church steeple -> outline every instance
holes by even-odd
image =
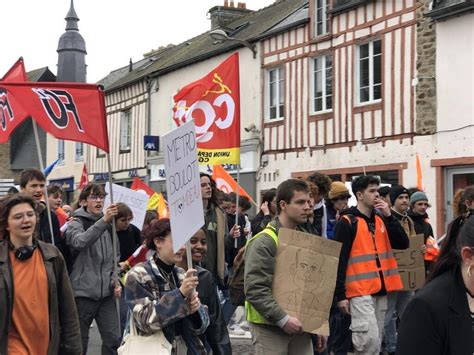
[[[74,8],[74,2],[71,0],[70,4],[70,8],[65,18],[66,22],[66,32],[60,37],[57,50],[58,54],[58,67],[57,80],[67,82],[86,82],[86,70],[85,57],[87,53],[84,39],[79,32],[78,23],[79,19]]]
[[[79,31],[78,24],[76,23],[80,20],[78,17],[74,8],[74,4],[73,0],[71,0],[71,3],[69,11],[66,16],[65,20],[67,21],[66,30],[66,31],[70,30],[74,30]]]

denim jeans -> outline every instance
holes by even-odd
[[[387,310],[385,318],[384,326],[385,338],[385,348],[387,352],[391,353],[396,351],[397,334],[396,325],[397,316],[401,318],[406,307],[413,296],[415,292],[411,291],[397,291],[388,293],[387,298]]]

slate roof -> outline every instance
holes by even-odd
[[[435,20],[443,20],[449,17],[461,15],[461,14],[474,11],[474,0],[434,0],[432,4],[432,10],[426,14]]]
[[[45,82],[46,81],[55,82],[56,80],[56,76],[50,71],[48,67],[42,67],[44,68],[39,68],[28,72],[26,73],[27,75],[28,81],[33,82],[41,81]]]
[[[154,55],[154,59],[152,64],[147,63],[140,66],[134,65],[134,70],[128,72],[117,80],[109,80],[107,76],[98,83],[109,83],[105,87],[106,92],[110,92],[118,90],[123,87],[127,86],[148,76],[153,76],[162,75],[186,66],[236,49],[243,46],[239,43],[228,41],[217,43],[209,36],[209,31],[199,35],[173,47],[168,47],[167,50]],[[308,5],[308,0],[280,0],[260,10],[248,14],[228,24],[223,29],[232,37],[251,42],[255,42],[268,36],[273,35],[279,31],[271,31],[275,26],[283,21],[296,11]],[[307,19],[293,24],[295,26],[309,19]]]

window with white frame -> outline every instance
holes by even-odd
[[[121,113],[120,132],[120,151],[129,151],[131,147],[131,128],[132,130],[131,121],[131,112],[129,109],[128,111],[124,111]]]
[[[285,96],[284,89],[285,85],[284,78],[284,71],[283,67],[268,70],[268,86],[267,84],[268,92],[268,113],[267,117],[271,120],[285,117],[284,116],[285,100],[284,94]]]
[[[328,13],[330,0],[314,0],[314,10],[315,8],[314,17],[314,36],[320,36],[328,33],[330,25],[329,24],[329,18]]]
[[[63,140],[57,140],[58,145],[57,146],[57,159],[59,159],[58,164],[60,164],[60,165],[65,163],[65,141]]]
[[[84,157],[84,143],[80,142],[76,142],[75,145],[75,161],[83,161]]]
[[[382,67],[381,62],[382,58],[381,39],[361,45],[359,45],[357,49],[357,64],[358,76],[357,80],[358,84],[358,102],[363,103],[380,100],[381,99],[382,83]]]
[[[319,57],[313,59],[313,112],[327,111],[332,109],[333,89],[333,64],[331,55],[327,55]]]

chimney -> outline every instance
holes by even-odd
[[[253,11],[246,8],[246,3],[238,2],[236,7],[234,0],[224,0],[224,6],[216,6],[212,7],[209,11],[211,22],[211,30],[221,27],[225,26],[229,23],[239,18],[240,18]]]

